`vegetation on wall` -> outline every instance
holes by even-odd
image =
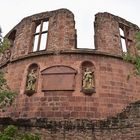
[[[2,30],[0,26],[0,46],[2,42]]]
[[[2,111],[5,111],[6,107],[10,106],[12,103],[16,95],[16,93],[10,90],[8,86],[5,77],[4,79],[4,74],[1,70],[0,72],[0,109],[2,109]],[[1,34],[2,32],[1,27],[0,30],[0,54],[3,53],[4,53],[4,51],[8,49],[10,46],[9,40],[7,38],[3,38]]]
[[[5,38],[3,38],[3,40],[0,46],[0,53],[4,53],[10,46],[10,42],[9,39]]]
[[[140,58],[139,54],[133,55],[132,55],[127,52],[128,53],[124,53],[123,56],[123,60],[129,62],[133,63],[134,64],[134,68],[135,68],[133,72],[134,75],[140,75]],[[140,48],[140,32],[137,32],[135,36],[136,42],[136,47],[139,52]]]
[[[0,26],[0,53],[4,53],[6,49],[7,50],[10,46],[10,42],[8,38],[4,37],[2,37],[2,30]]]
[[[0,132],[0,140],[40,140],[40,138],[37,134],[27,133],[23,133],[19,132],[17,127],[13,125],[9,125],[8,127],[3,130],[5,131]]]
[[[2,111],[5,111],[6,107],[12,106],[11,105],[12,103],[15,98],[15,97],[17,94],[16,93],[9,90],[10,91],[4,91],[0,92],[0,109],[2,109]]]
[[[2,109],[2,111],[5,111],[6,107],[9,107],[12,103],[15,98],[15,97],[17,94],[15,92],[11,91],[7,85],[6,80],[4,77],[4,73],[0,71],[0,109]]]
[[[136,47],[139,51],[140,49],[140,32],[138,32],[135,34],[136,42]]]

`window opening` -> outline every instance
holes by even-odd
[[[133,41],[128,38],[129,34],[129,28],[127,26],[120,24],[119,30],[120,34],[121,42],[122,51],[125,52],[127,52],[128,48],[129,47],[131,42]]]
[[[127,52],[126,39],[124,33],[124,31],[120,28],[119,28],[121,40],[121,44],[122,50],[123,52]]]
[[[48,29],[48,21],[44,21],[42,20],[38,26],[37,24],[36,30],[34,35],[34,39],[33,52],[40,51],[41,50],[45,50],[46,48],[47,41]]]
[[[8,37],[8,38],[10,42],[10,47],[13,47],[15,42],[16,34],[16,30],[12,31]]]

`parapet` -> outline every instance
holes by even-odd
[[[11,60],[14,59],[33,53],[41,51],[49,51],[70,50],[74,48],[76,43],[75,37],[76,35],[75,25],[74,16],[72,12],[66,9],[61,9],[49,12],[45,12],[33,15],[25,18],[8,33],[7,36],[11,41],[12,45],[11,52]]]
[[[123,53],[127,51],[131,54],[137,54],[137,49],[135,46],[136,42],[135,37],[136,32],[140,31],[139,27],[136,25],[127,21],[124,19],[106,12],[104,13],[96,13],[95,18],[94,24],[95,30],[94,40],[95,44],[95,49],[77,49],[77,35],[75,27],[75,23],[74,16],[72,12],[66,9],[60,9],[53,11],[40,13],[25,18],[18,24],[6,35],[9,39],[11,43],[10,54],[9,58],[2,56],[0,61],[1,64],[5,64],[8,60],[12,61],[20,59],[25,57],[25,58],[36,55],[47,54],[57,54],[63,52],[68,52],[72,53],[76,52],[83,53],[103,54],[108,55],[117,56],[121,57]]]

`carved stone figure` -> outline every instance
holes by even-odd
[[[28,75],[27,80],[27,85],[26,83],[27,87],[26,85],[26,90],[30,90],[34,91],[35,89],[36,82],[37,78],[37,70],[36,69],[32,69]]]
[[[94,86],[94,72],[90,71],[89,68],[86,68],[83,76],[83,88],[86,89],[90,89],[94,88],[95,84]]]

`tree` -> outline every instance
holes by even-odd
[[[135,55],[133,55],[129,53],[125,53],[123,56],[123,59],[128,62],[132,62],[130,63],[134,64],[135,69],[134,70],[132,74],[135,75],[139,75],[140,77],[140,54],[138,53]],[[137,32],[135,35],[136,44],[135,48],[136,47],[139,52],[140,50],[140,32]],[[129,76],[130,78],[130,73]]]
[[[0,26],[0,47],[2,44],[2,30]]]
[[[136,47],[139,51],[140,49],[140,32],[137,32],[135,36],[136,40]]]
[[[7,50],[10,46],[10,42],[8,38],[4,37],[2,37],[2,28],[0,26],[0,53],[4,53],[6,49]]]

